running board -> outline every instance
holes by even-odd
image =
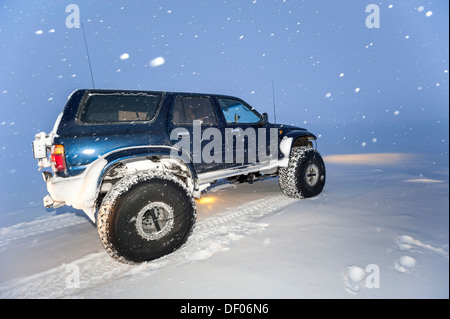
[[[217,171],[202,173],[198,174],[198,180],[197,184],[199,185],[208,184],[214,181],[240,175],[247,175],[253,173],[259,172],[264,174],[265,173],[275,173],[280,165],[280,161],[274,161],[267,164],[249,165],[245,165],[231,168]]]

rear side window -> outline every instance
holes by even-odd
[[[203,124],[210,125],[217,125],[217,119],[210,99],[206,97],[190,97],[178,96],[173,107],[172,122],[175,125],[192,125],[194,121],[199,121]]]
[[[127,94],[120,93],[116,94],[93,94],[89,96],[81,113],[79,118],[81,122],[91,124],[96,124],[116,122],[140,122],[153,120],[156,115],[161,98],[161,95],[155,94]]]

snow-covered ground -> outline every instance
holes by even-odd
[[[187,244],[172,254],[151,262],[135,265],[126,265],[115,261],[104,251],[95,228],[82,213],[66,207],[50,214],[43,208],[27,208],[35,219],[0,228],[0,298],[449,298],[449,190],[448,159],[441,162],[422,155],[406,154],[360,154],[340,156],[326,156],[327,182],[323,193],[315,198],[303,200],[291,199],[282,195],[275,177],[250,184],[221,184],[211,188],[197,204],[198,222],[193,234]]]

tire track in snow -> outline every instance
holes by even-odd
[[[93,291],[96,286],[119,279],[129,277],[149,276],[165,266],[173,264],[183,264],[208,258],[218,252],[229,249],[231,243],[235,241],[251,235],[266,228],[268,224],[258,223],[257,220],[274,212],[282,209],[298,201],[283,195],[278,195],[256,200],[209,218],[198,223],[187,243],[174,253],[153,261],[136,265],[129,265],[120,263],[111,258],[106,252],[94,253],[74,261],[31,276],[16,280],[0,285],[0,298],[81,298],[86,291],[95,296]]]
[[[68,227],[74,226],[79,224],[86,223],[86,219],[78,215],[71,213],[66,213],[64,214],[51,216],[34,220],[30,222],[20,223],[12,226],[6,227],[0,229],[0,251],[4,250],[10,243],[16,240],[23,239],[28,237],[37,235]]]

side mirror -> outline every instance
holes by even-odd
[[[264,124],[268,123],[268,115],[267,113],[263,113],[262,116],[262,124]]]

